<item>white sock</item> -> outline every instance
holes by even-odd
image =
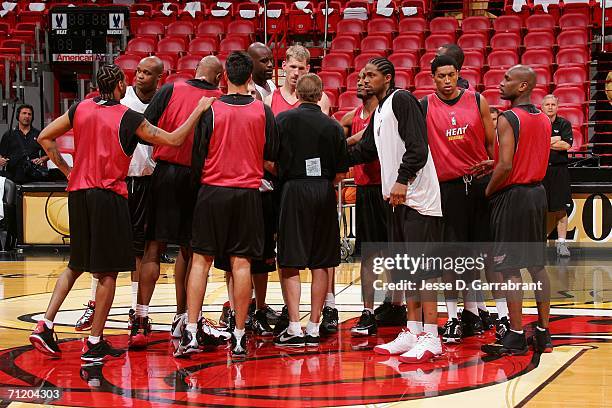
[[[500,319],[504,317],[508,317],[509,312],[508,310],[507,303],[505,298],[500,298],[502,299],[495,299],[496,307],[498,315],[499,320]]]
[[[542,328],[538,325],[537,324],[536,329],[539,331],[543,332],[547,329],[543,328]]]
[[[524,334],[524,331],[522,330],[518,331],[516,330],[510,329],[511,331],[516,333],[519,334]]]
[[[148,317],[149,305],[143,305],[137,304],[136,307],[136,316],[141,317]]]
[[[319,323],[315,323],[311,321],[310,320],[307,324],[306,329],[306,334],[313,336],[319,336]]]
[[[436,338],[438,335],[438,328],[436,324],[424,324],[424,331],[425,333],[429,333],[435,336]]]
[[[565,241],[565,238],[559,238],[558,237],[557,242],[562,243],[566,242]]]
[[[197,323],[188,323],[186,326],[186,330],[194,335],[197,333]]]
[[[93,346],[94,345],[100,342],[100,336],[91,336],[91,334],[88,338],[89,344],[90,342]]]
[[[91,283],[91,300],[94,300],[95,302],[97,288],[98,282],[99,280],[93,277],[92,276]]]
[[[478,309],[483,311],[488,312],[488,310],[484,301],[478,301],[477,304]]]
[[[290,322],[287,331],[287,333],[291,335],[299,335],[302,333],[302,329],[300,323],[298,322]]]
[[[372,314],[374,314],[374,310],[371,308],[364,308],[364,310],[368,311]]]
[[[448,298],[445,303],[446,303],[447,310],[448,314],[448,319],[458,319],[458,313],[457,308],[458,310],[457,303],[457,299],[452,299],[448,300]]]
[[[332,293],[327,293],[324,306],[325,306],[336,309],[335,300],[335,295]]]
[[[478,312],[478,310],[477,303],[472,301],[465,301],[464,304],[464,309],[465,309],[477,316],[479,315]]]
[[[419,334],[423,332],[423,327],[422,322],[412,321],[407,321],[407,327],[410,332],[414,334]]]
[[[131,308],[134,310],[136,310],[137,302],[138,291],[138,287],[139,283],[137,282],[131,282],[131,286],[132,302]]]
[[[53,321],[47,319],[43,317],[41,320],[43,321],[48,329],[53,329],[54,324]]]
[[[237,342],[239,343],[242,338],[243,337],[245,333],[245,329],[239,329],[235,328],[233,333],[236,338]]]

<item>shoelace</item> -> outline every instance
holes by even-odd
[[[95,310],[94,308],[90,308],[88,304],[84,304],[85,307],[86,305],[86,309],[84,313],[83,318],[88,319],[93,315]]]
[[[406,330],[402,330],[398,335],[395,340],[392,341],[393,344],[398,343],[405,340],[405,338],[413,334],[410,331]]]

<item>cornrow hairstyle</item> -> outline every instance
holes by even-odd
[[[395,89],[395,69],[393,64],[387,58],[381,57],[376,57],[378,58],[373,58],[369,60],[368,64],[372,64],[372,65],[376,66],[377,70],[384,75],[391,75],[390,87],[386,94],[388,94]]]
[[[114,90],[119,82],[125,78],[124,74],[120,67],[111,63],[110,65],[104,65],[100,67],[97,73],[97,82],[99,91],[102,98],[106,100],[112,100]]]

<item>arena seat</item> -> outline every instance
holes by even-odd
[[[328,33],[333,34],[337,33],[337,25],[342,18],[341,14],[342,6],[341,2],[337,1],[329,1],[328,4],[328,10],[325,5],[325,2],[321,2],[317,5],[315,22],[316,24],[315,26],[318,32],[324,33],[325,29],[325,15],[328,14],[327,19],[327,27]]]
[[[414,79],[411,71],[405,70],[400,70],[396,68],[395,79],[395,85],[397,88],[409,90],[413,85]]]
[[[336,71],[320,71],[318,74],[323,84],[323,89],[334,92],[337,96],[341,92],[344,87],[345,80],[345,76],[341,73]]]
[[[184,72],[194,72],[196,68],[202,57],[197,55],[195,55],[190,52],[190,54],[184,56],[178,59],[176,66],[177,71]]]
[[[314,31],[315,27],[315,21],[313,17],[316,10],[313,2],[309,1],[303,9],[298,8],[296,2],[291,3],[288,13],[288,26],[291,33],[299,35],[305,35]],[[304,11],[309,9],[310,13]]]
[[[357,97],[357,93],[353,91],[346,91],[339,96],[338,103],[338,110],[350,110],[355,108],[361,105],[361,100]]]
[[[355,19],[346,19],[344,20],[340,20],[336,26],[336,30],[338,35],[343,35],[352,36],[359,40],[362,36],[365,31],[365,26],[363,21]]]
[[[435,85],[431,75],[431,71],[421,71],[414,76],[414,84],[417,89],[435,89]]]
[[[189,42],[188,49],[189,53],[210,54],[215,53],[218,49],[218,43],[215,37],[197,37]]]
[[[547,49],[551,49],[555,43],[555,38],[552,32],[544,31],[529,32],[524,38],[524,45],[526,49],[531,50],[542,48]]]
[[[193,79],[193,74],[189,75],[191,74],[184,72],[178,72],[167,76],[164,82],[167,83],[181,82],[186,81],[190,79]]]
[[[491,27],[490,19],[486,17],[482,16],[471,16],[464,19],[461,25],[461,29],[464,34],[468,33],[473,34],[481,34],[488,35]]]
[[[369,35],[361,41],[361,51],[364,52],[383,51],[388,54],[391,48],[391,44],[388,38],[384,36],[376,35]]]
[[[453,17],[436,17],[431,20],[429,25],[430,33],[435,34],[450,33],[454,36],[459,27],[457,19]]]
[[[444,44],[455,43],[455,35],[450,33],[443,33],[441,34],[432,34],[428,36],[425,40],[425,47],[428,51],[437,49]]]
[[[488,64],[491,69],[499,68],[503,68],[507,69],[517,64],[519,60],[518,54],[512,50],[498,50],[490,53],[487,59]]]
[[[195,31],[193,23],[189,21],[175,21],[166,27],[166,35],[171,36],[178,36],[189,37],[194,35]]]
[[[508,101],[502,100],[498,89],[487,89],[480,94],[485,98],[489,105],[493,107],[497,107],[499,109],[508,109],[509,105]]]
[[[558,87],[561,86],[570,86],[574,85],[583,87],[587,80],[587,72],[583,67],[575,66],[565,67],[561,66],[563,67],[558,68],[553,77],[555,85]]]
[[[555,18],[551,15],[547,14],[533,14],[526,19],[526,27],[529,32],[544,31],[552,32],[555,28],[556,24]]]
[[[577,29],[586,30],[589,24],[589,17],[579,13],[568,13],[562,15],[559,20],[559,25],[562,30],[566,30]]]
[[[134,30],[134,34],[139,37],[148,36],[161,37],[165,34],[165,29],[164,25],[160,22],[156,21],[146,21],[136,26]]]
[[[363,52],[356,57],[355,56],[354,63],[354,67],[356,71],[358,71],[362,69],[371,59],[381,57],[385,57],[385,53],[382,51],[378,52],[370,51],[368,52]]]
[[[484,65],[484,50],[477,50],[473,49],[471,50],[464,51],[464,59],[463,68],[468,67],[476,69],[480,71]]]
[[[573,30],[563,31],[557,36],[557,43],[560,48],[565,47],[575,46],[579,46],[586,47],[588,43],[587,33],[583,30]]]
[[[412,93],[416,98],[420,100],[426,96],[431,94],[434,93],[434,89],[415,89]]]
[[[183,37],[165,37],[158,41],[156,49],[156,53],[172,53],[176,54],[181,53],[185,53],[186,49],[185,41]]]
[[[218,37],[225,33],[225,27],[222,21],[209,20],[199,23],[196,29],[196,36],[209,36],[213,35]]]
[[[349,91],[356,91],[357,89],[357,85],[359,73],[358,71],[354,71],[347,76],[346,81],[346,89]]]
[[[584,115],[583,111],[579,108],[570,106],[560,106],[558,109],[557,115],[562,117],[566,119],[575,127],[580,127],[584,125]]]
[[[465,67],[461,69],[460,74],[461,77],[468,81],[472,90],[476,89],[480,86],[481,82],[481,76],[480,71],[466,67]]]
[[[492,88],[498,88],[500,83],[505,76],[506,70],[504,69],[491,69],[483,75],[483,84],[486,89]]]
[[[393,51],[402,51],[417,52],[423,48],[423,42],[422,37],[418,35],[408,34],[401,34],[393,40]]]
[[[469,34],[464,34],[459,38],[457,43],[464,51],[469,50],[486,50],[488,43],[486,35],[479,33],[467,33]]]
[[[521,63],[527,65],[534,66],[538,66],[543,65],[550,66],[553,62],[553,52],[549,49],[528,49],[521,55]]]
[[[124,71],[135,71],[142,57],[141,55],[126,54],[122,54],[115,58],[114,63],[120,67]]]
[[[400,19],[398,26],[399,32],[401,34],[415,33],[421,35],[427,31],[428,29],[427,21],[421,17],[412,17]]]
[[[355,37],[347,35],[339,35],[331,41],[331,52],[339,52],[346,53],[352,55],[359,50],[359,42]]]
[[[521,44],[521,38],[518,33],[512,32],[505,33],[496,34],[491,38],[490,45],[493,50],[510,49],[518,50]]]
[[[568,47],[566,48],[560,48],[556,55],[556,61],[559,66],[576,65],[584,65],[588,63],[590,59],[588,53],[584,47]]]
[[[352,68],[353,64],[353,58],[345,53],[330,53],[323,57],[322,64],[321,66],[323,70],[330,71],[335,71],[345,73]]]
[[[388,56],[388,60],[396,67],[396,70],[400,69],[405,70],[413,70],[418,67],[418,57],[414,53],[406,52],[395,52]]]
[[[552,93],[559,98],[559,105],[563,104],[566,105],[570,104],[575,105],[581,105],[585,104],[586,99],[584,90],[582,88],[573,86],[566,86],[562,87],[557,87]]]
[[[148,37],[138,37],[129,41],[126,50],[127,53],[137,54],[145,56],[155,51],[156,41],[154,38]]]
[[[493,26],[496,33],[515,33],[520,34],[522,26],[522,21],[520,17],[515,15],[503,15],[496,18],[493,22]]]

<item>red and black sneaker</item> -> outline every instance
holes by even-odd
[[[57,336],[53,329],[49,329],[43,321],[39,321],[35,329],[29,337],[29,339],[35,349],[46,355],[56,358],[61,357],[61,351],[57,343]]]
[[[534,348],[536,352],[545,353],[552,353],[553,349],[552,339],[549,330],[550,329],[540,330],[537,327],[535,330],[535,335],[533,341]]]
[[[149,338],[152,330],[151,327],[151,319],[148,317],[141,317],[137,316],[135,319],[131,329],[128,341],[128,346],[130,349],[139,348],[146,348],[148,344]]]
[[[81,360],[88,362],[100,362],[123,357],[125,352],[122,350],[113,348],[110,342],[102,338],[99,342],[95,344],[91,344],[88,339],[85,343],[82,351]]]
[[[90,329],[93,323],[94,316],[95,312],[95,300],[90,300],[86,306],[85,312],[78,320],[75,325],[75,331],[84,331]]]

